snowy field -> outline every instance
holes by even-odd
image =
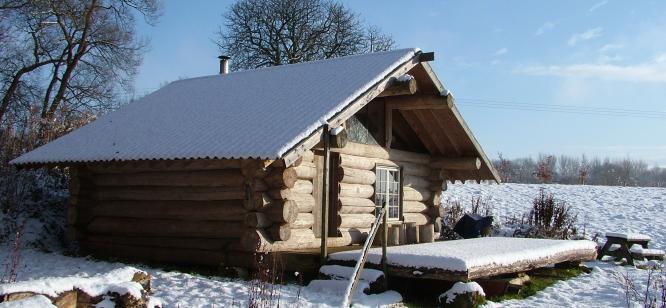
[[[503,184],[499,185],[456,184],[450,186],[443,199],[457,198],[468,207],[472,196],[481,196],[494,207],[496,216],[505,217],[519,216],[528,211],[532,200],[538,193],[540,186],[555,194],[556,198],[564,200],[578,211],[580,222],[585,222],[587,233],[600,232],[636,232],[648,234],[652,237],[651,247],[666,249],[666,189],[584,186]],[[577,307],[626,307],[623,291],[615,276],[619,273],[625,273],[634,278],[639,285],[646,285],[646,271],[599,262],[591,262],[587,264],[594,269],[591,274],[560,282],[525,300],[516,300],[487,304],[499,307],[550,307],[554,306]],[[249,282],[237,279],[204,276],[132,265],[151,274],[153,278],[152,284],[153,296],[159,298],[166,307],[242,307],[247,305]],[[24,281],[47,277],[61,277],[73,275],[87,277],[125,267],[127,264],[102,262],[83,258],[74,258],[56,254],[47,254],[26,249],[22,255],[22,265],[18,274],[18,281]],[[338,306],[341,300],[340,296],[334,292],[327,293],[293,284],[279,286],[280,305],[292,307]],[[361,296],[355,297],[358,306],[372,307],[400,302],[401,296],[393,291],[383,295]],[[8,249],[0,246],[0,262],[7,260]]]
[[[666,249],[666,188],[639,188],[596,186],[506,184],[497,185],[456,184],[449,187],[442,199],[455,198],[468,207],[472,197],[481,197],[489,204],[493,205],[495,214],[502,220],[507,217],[519,217],[530,209],[532,201],[542,187],[549,193],[553,193],[556,199],[564,200],[578,212],[578,222],[585,224],[587,234],[611,232],[637,232],[651,236],[650,248]],[[646,271],[630,267],[621,267],[601,262],[588,262],[587,266],[594,268],[591,274],[560,282],[524,300],[505,301],[496,305],[498,307],[551,307],[555,306],[576,307],[626,307],[624,292],[615,277],[619,273],[625,273],[632,277],[638,285],[645,286],[647,278]]]

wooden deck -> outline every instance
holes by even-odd
[[[389,277],[396,277],[429,279],[449,281],[469,281],[507,274],[518,273],[557,264],[594,260],[596,256],[596,247],[593,242],[585,241],[567,241],[507,238],[483,238],[479,239],[441,242],[388,247],[388,271]],[[347,251],[343,252],[332,253],[329,258],[330,264],[350,265],[354,263],[355,252]],[[367,268],[382,269],[376,249],[366,264]],[[511,243],[522,245],[522,248],[511,247]],[[470,247],[475,247],[476,252],[470,251]]]

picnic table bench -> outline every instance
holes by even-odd
[[[613,233],[609,232],[604,236],[608,239],[596,258],[601,261],[604,256],[611,256],[618,260],[624,258],[629,265],[634,265],[634,259],[641,260],[645,258],[652,259],[663,259],[664,253],[663,251],[655,249],[648,249],[648,244],[651,239],[649,236],[635,233]],[[633,247],[635,245],[641,246],[639,248]]]

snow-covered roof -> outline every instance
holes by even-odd
[[[120,160],[227,158],[250,158],[273,159],[281,158],[285,153],[398,67],[418,54],[419,49],[402,49],[393,51],[346,57],[181,80],[172,83],[91,123],[15,159],[12,164],[70,163]]]

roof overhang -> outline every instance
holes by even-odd
[[[388,109],[399,111],[414,130],[433,158],[433,164],[442,169],[444,178],[453,181],[458,180],[462,181],[469,180],[493,180],[499,183],[500,177],[466,123],[455,105],[454,97],[443,85],[434,72],[431,66],[423,59],[432,60],[432,54],[417,53],[414,57],[405,62],[356,99],[340,112],[329,119],[328,124],[331,129],[339,126],[391,86],[391,81],[405,74],[413,75],[419,83],[419,92],[415,94],[389,97],[384,97]],[[283,156],[286,165],[290,165],[306,151],[312,148],[322,140],[323,130],[323,124],[319,129],[303,140]],[[444,166],[446,161],[451,162]],[[466,164],[465,160],[472,162]]]

